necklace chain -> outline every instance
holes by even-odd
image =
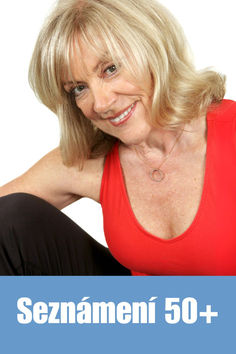
[[[173,151],[176,145],[180,139],[183,133],[184,129],[185,128],[183,128],[180,133],[175,140],[173,145],[170,150],[159,165],[160,166],[155,167],[155,168],[150,166],[146,163],[144,159],[143,160],[146,166],[147,166],[152,169],[148,172],[150,179],[155,182],[161,182],[165,177],[165,173],[160,169],[167,160]]]

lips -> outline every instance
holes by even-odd
[[[114,116],[113,117],[109,117],[108,119],[113,126],[118,126],[122,124],[128,120],[130,118],[134,111],[136,107],[136,104],[137,102],[134,103],[129,106],[129,107],[118,113]]]

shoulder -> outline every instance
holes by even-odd
[[[94,200],[98,202],[100,201],[100,191],[102,180],[105,160],[105,156],[100,156],[102,157],[85,160],[82,170],[79,170],[78,167],[74,167],[73,177],[74,183],[75,192],[83,197],[86,197]]]
[[[61,182],[66,190],[68,190],[70,194],[75,195],[79,197],[86,197],[94,200],[99,202],[100,196],[100,190],[102,179],[105,160],[105,155],[95,158],[85,160],[81,169],[76,165],[69,167],[63,164],[59,148],[57,148],[51,153],[55,155],[54,156],[51,167],[55,167],[58,172],[58,176],[60,176]]]
[[[82,169],[77,166],[68,167],[63,164],[60,149],[56,148],[42,158],[25,173],[0,188],[0,196],[1,196],[13,193],[22,192],[35,195],[47,201],[59,209],[62,209],[75,201],[83,197],[87,197],[99,202],[101,181],[103,173],[104,157],[102,156],[98,158],[86,160]]]
[[[235,122],[236,120],[236,102],[232,100],[224,99],[221,103],[215,106],[216,105],[211,105],[209,110],[208,113],[208,120],[212,120],[220,122],[225,121],[223,122],[231,121]]]
[[[218,105],[212,109],[208,113],[207,118],[214,126],[214,138],[216,142],[217,138],[223,144],[222,146],[226,144],[231,147],[233,152],[236,153],[236,102],[231,100],[223,100],[220,105]]]

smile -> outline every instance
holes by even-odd
[[[117,126],[122,124],[129,119],[134,111],[136,106],[136,102],[135,102],[127,109],[122,113],[116,117],[114,118],[109,118],[109,122],[110,121],[112,125]]]

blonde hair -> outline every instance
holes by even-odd
[[[155,0],[59,0],[49,17],[47,18],[38,38],[31,61],[29,73],[29,80],[32,88],[41,101],[50,109],[58,115],[61,133],[60,145],[64,164],[69,166],[78,162],[81,167],[85,159],[95,157],[108,152],[116,139],[95,128],[77,107],[73,98],[63,89],[63,76],[71,76],[70,61],[73,45],[79,37],[86,41],[96,53],[104,56],[104,53],[125,67],[135,80],[152,79],[153,85],[152,115],[149,122],[154,126],[160,126],[174,129],[198,117],[205,112],[212,103],[218,103],[223,99],[225,92],[225,78],[212,70],[195,71],[187,42],[180,26],[167,9]]]

